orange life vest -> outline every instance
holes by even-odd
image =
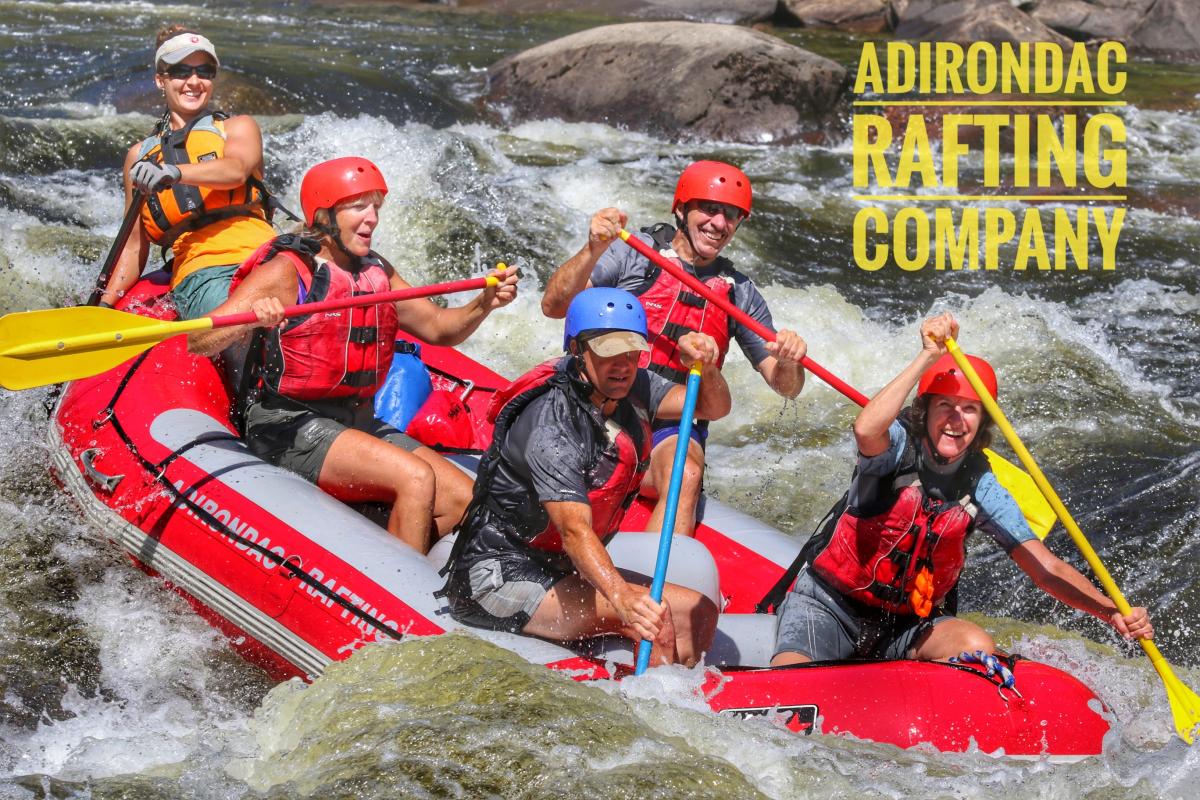
[[[180,234],[198,229],[217,221],[237,217],[254,217],[266,223],[265,198],[261,173],[257,172],[243,185],[233,189],[225,189],[177,184],[155,192],[148,197],[141,214],[142,225],[151,241],[165,248],[171,247]],[[221,111],[201,115],[179,130],[153,135],[143,140],[139,150],[139,159],[174,165],[205,162],[223,157],[225,145],[224,120],[229,117]]]

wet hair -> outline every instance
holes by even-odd
[[[930,400],[935,395],[927,394],[916,398],[908,411],[908,418],[914,429],[927,437],[928,433],[928,411]],[[993,440],[993,421],[986,409],[982,409],[981,421],[977,432],[968,449],[980,452],[990,446]]]

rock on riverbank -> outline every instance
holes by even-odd
[[[820,132],[831,117],[847,81],[847,71],[837,63],[757,31],[717,24],[676,22],[607,25],[557,39],[500,61],[489,70],[488,102],[516,120],[548,118],[605,123],[676,139],[711,139],[747,142],[785,141]]]

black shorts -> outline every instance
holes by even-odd
[[[516,552],[497,552],[476,559],[451,571],[447,585],[447,593],[451,615],[462,624],[514,633],[521,633],[550,589],[561,580],[575,572],[567,556],[545,558]]]
[[[372,398],[342,400],[301,402],[275,396],[269,396],[247,408],[245,420],[246,441],[252,452],[264,460],[298,474],[315,484],[320,474],[323,463],[335,439],[345,430],[354,429],[367,433],[410,452],[424,445],[394,427],[375,418]]]

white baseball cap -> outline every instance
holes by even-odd
[[[154,62],[156,67],[160,62],[170,65],[176,64],[196,52],[204,52],[211,56],[216,64],[220,65],[214,46],[206,37],[195,33],[183,32],[167,40],[157,49]]]
[[[586,345],[595,355],[606,358],[616,356],[635,351],[646,351],[650,350],[645,338],[636,332],[628,331],[613,331],[586,339]]]

